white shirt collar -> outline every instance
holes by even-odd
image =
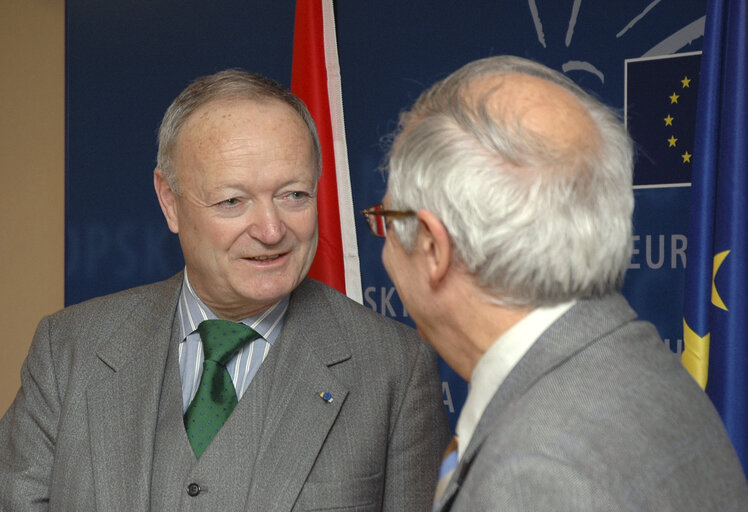
[[[188,277],[187,269],[185,267],[182,292],[181,292],[178,310],[180,330],[180,341],[185,342],[188,336],[196,333],[198,324],[204,320],[218,318],[203,302],[194,290]],[[284,322],[284,317],[289,305],[290,295],[286,295],[279,301],[261,312],[246,318],[240,321],[259,333],[266,341],[272,345],[278,336]]]
[[[507,376],[529,349],[550,326],[577,302],[573,300],[555,306],[538,308],[532,311],[498,338],[480,359],[473,371],[470,381],[470,387],[466,401],[461,411],[456,427],[456,434],[458,438],[458,456],[460,460],[468,445],[478,423],[489,402]]]

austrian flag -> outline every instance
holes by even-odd
[[[340,72],[338,61],[334,14],[332,0],[297,0],[295,19],[291,91],[304,101],[316,123],[321,145],[322,159],[322,174],[319,184],[317,200],[319,220],[319,245],[309,276],[330,285],[361,304],[362,298],[360,271],[344,126]]]

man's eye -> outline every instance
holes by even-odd
[[[282,197],[289,200],[294,201],[303,201],[309,198],[310,194],[304,191],[292,191],[283,195]]]
[[[225,206],[234,206],[238,204],[240,202],[238,198],[231,198],[220,202],[219,204]]]

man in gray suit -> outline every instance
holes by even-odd
[[[402,118],[390,152],[388,188],[383,204],[365,211],[375,234],[386,235],[382,259],[420,333],[471,386],[456,427],[457,451],[445,459],[456,464],[450,476],[446,465],[434,509],[438,511],[566,510],[731,511],[748,510],[748,488],[738,460],[714,407],[649,324],[639,321],[619,291],[631,253],[632,181],[632,143],[616,115],[559,73],[521,58],[496,57],[472,62],[426,91]]]
[[[158,166],[154,174],[155,190],[170,229],[179,235],[186,264],[185,271],[169,280],[71,306],[41,321],[22,371],[22,386],[12,406],[0,422],[0,510],[141,511],[153,510],[290,511],[314,510],[399,511],[429,510],[441,453],[449,437],[434,351],[408,328],[366,309],[326,286],[306,278],[317,246],[316,190],[321,167],[319,143],[313,121],[301,100],[270,79],[237,71],[228,71],[196,80],[168,107],[159,134]],[[250,344],[234,348],[218,358],[205,325],[252,333]],[[185,413],[189,410],[206,422],[201,396],[229,417],[206,442]],[[217,381],[227,394],[211,387]]]

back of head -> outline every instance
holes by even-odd
[[[392,208],[414,210],[427,209],[439,217],[451,236],[457,261],[493,301],[509,306],[534,307],[609,293],[620,287],[631,253],[632,180],[633,156],[632,143],[617,115],[563,75],[537,63],[516,57],[501,56],[483,59],[468,64],[423,93],[410,110],[401,115],[399,131],[390,150],[388,191]],[[418,223],[416,219],[394,219],[392,229],[407,251],[412,248]]]
[[[268,101],[278,101],[287,105],[298,114],[307,127],[312,141],[313,159],[317,165],[317,179],[321,173],[321,152],[319,140],[314,120],[303,102],[286,88],[272,79],[256,74],[234,69],[230,69],[210,75],[197,78],[174,100],[165,113],[159,130],[158,143],[157,165],[163,172],[172,190],[179,192],[177,176],[172,163],[179,133],[188,118],[202,106],[215,101],[228,101],[247,100],[259,102]]]

